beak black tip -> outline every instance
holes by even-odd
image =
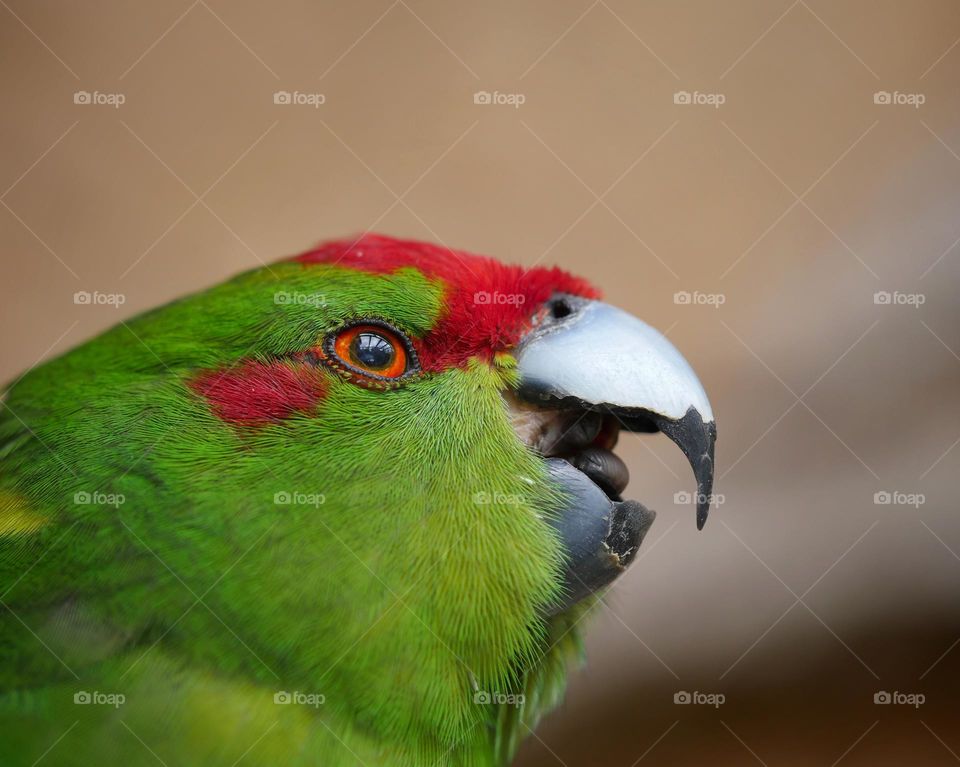
[[[698,504],[696,519],[696,524],[698,531],[702,531],[708,518],[709,508],[709,502]]]
[[[714,447],[716,439],[716,423],[712,420],[705,422],[698,411],[691,406],[682,418],[671,419],[660,416],[653,419],[657,427],[680,447],[692,467],[697,488],[696,509],[696,524],[698,530],[702,530],[706,522],[711,504],[714,476]]]
[[[700,464],[695,471],[698,492],[697,501],[696,523],[698,531],[702,530],[707,520],[713,497],[712,493],[714,476],[713,467],[713,442],[711,442],[709,453],[701,458]],[[713,439],[715,440],[715,426]]]

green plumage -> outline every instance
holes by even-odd
[[[0,765],[90,765],[297,765],[500,765],[562,692],[565,664],[579,642],[575,624],[585,607],[547,621],[537,617],[559,591],[562,550],[544,516],[559,503],[540,459],[519,441],[508,420],[502,393],[517,382],[509,356],[429,375],[387,393],[365,389],[324,370],[325,396],[315,411],[252,429],[223,422],[189,384],[198,371],[230,367],[246,359],[271,360],[308,347],[348,319],[380,316],[415,337],[428,332],[444,309],[443,287],[412,268],[379,275],[334,266],[285,263],[256,271],[128,322],[24,376],[6,393],[0,428]],[[79,692],[124,695],[123,705],[73,702]],[[526,696],[524,705],[482,704],[482,692]],[[312,301],[277,302],[277,292],[320,297]],[[295,703],[274,702],[283,691],[302,694]],[[77,493],[98,494],[99,503],[76,503]],[[275,503],[277,493],[301,499],[301,503]]]

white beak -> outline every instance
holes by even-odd
[[[698,485],[697,521],[700,528],[706,520],[713,480],[713,460],[716,431],[713,412],[703,387],[685,358],[660,332],[626,312],[605,303],[563,295],[564,312],[547,317],[523,340],[516,353],[521,381],[520,396],[535,403],[555,407],[572,406],[613,413],[627,429],[638,431],[662,431],[679,445],[692,465]]]

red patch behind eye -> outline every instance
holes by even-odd
[[[217,416],[226,421],[249,426],[262,425],[286,418],[296,412],[309,412],[323,399],[325,388],[322,373],[308,365],[292,365],[277,361],[267,362],[248,360],[231,369],[202,371],[190,384],[191,388],[206,399]]]
[[[441,281],[445,287],[445,310],[435,326],[425,337],[413,341],[424,370],[437,371],[464,364],[472,357],[490,359],[495,353],[513,348],[531,324],[535,312],[555,293],[567,293],[589,298],[599,298],[599,292],[586,281],[557,268],[538,267],[527,270],[520,266],[503,264],[491,258],[450,250],[441,246],[374,235],[366,235],[357,240],[340,240],[327,243],[296,258],[300,263],[337,265],[373,273],[390,273],[405,267],[417,268],[429,279]]]

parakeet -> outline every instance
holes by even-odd
[[[705,522],[713,478],[715,420],[705,391],[680,353],[657,330],[602,301],[591,283],[555,268],[525,268],[427,243],[369,235],[331,242],[138,316],[22,376],[4,393],[0,428],[0,765],[345,766],[508,765],[518,744],[561,697],[568,668],[581,654],[582,620],[635,555],[655,514],[636,501],[622,499],[627,468],[612,451],[620,430],[663,432],[683,449],[697,477],[697,526]]]

